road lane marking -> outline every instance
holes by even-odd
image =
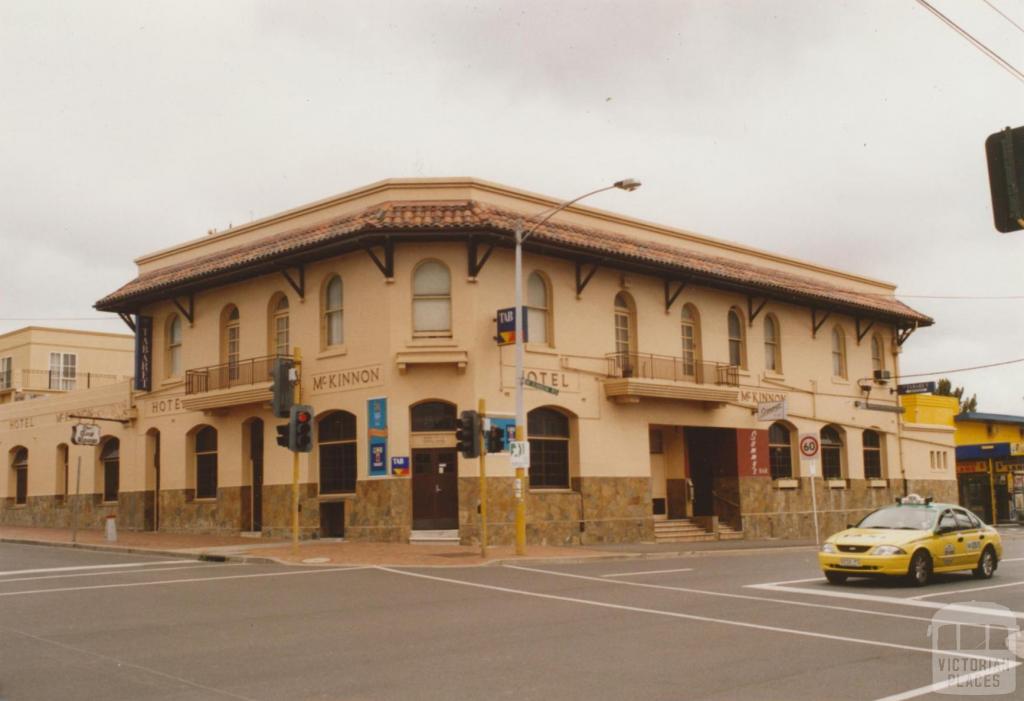
[[[674,573],[681,572],[688,572],[693,571],[693,568],[679,568],[677,569],[672,569],[648,571],[627,572],[621,573],[607,574],[599,575],[604,578],[626,577],[643,575],[654,574]]]
[[[923,647],[788,628],[727,619],[619,604],[531,591],[437,576],[391,568],[378,565],[375,569],[399,575],[424,579],[516,595],[637,613],[642,613],[672,618],[702,622],[833,641],[946,656],[959,658],[1003,662],[1001,658],[958,651],[935,650],[930,647]]]
[[[589,580],[607,584],[609,583],[710,596],[738,599],[760,602],[777,603],[812,608],[817,608],[861,614],[928,622],[933,622],[933,618],[850,607],[831,604],[823,604],[785,599],[739,594],[637,582],[599,579],[595,577],[540,569],[516,565],[503,565],[507,568],[571,578]]]
[[[76,587],[67,587],[9,592],[0,592],[0,597],[6,597],[78,591],[165,585],[254,578],[287,576],[305,574],[320,574],[324,573],[371,569],[366,566],[345,567],[251,574],[181,579],[162,580],[150,582],[141,582],[95,585]]]
[[[56,572],[67,572],[87,570],[108,569],[142,567],[156,566],[179,565],[183,562],[179,559],[172,560],[149,562],[125,563],[98,565],[76,566],[0,571],[0,577],[25,574],[36,574]]]
[[[968,588],[966,589],[943,591],[911,597],[913,600],[918,600],[940,596],[945,596],[959,594],[970,594],[971,592],[995,589],[1024,585],[1024,581],[1005,583],[1001,584]]]
[[[1020,666],[1024,663],[1008,660],[991,668],[980,670],[971,674],[959,675],[945,681],[936,683],[877,699],[876,701],[902,701],[937,692],[955,685],[969,682],[976,679],[1000,673]]]
[[[50,575],[33,577],[22,577],[11,579],[0,579],[0,585],[17,582],[40,580],[59,579],[98,576],[107,576],[137,574],[148,574],[148,572],[142,571],[128,571],[121,570],[112,572],[94,572]],[[206,568],[215,568],[219,570],[224,567],[239,566],[247,567],[252,566],[246,563],[194,563],[196,564],[187,565],[180,567],[172,567],[160,570],[161,573],[169,571]]]
[[[1018,557],[1016,558],[1004,558],[1000,560],[999,561],[1000,564],[1008,562],[1017,562],[1024,561],[1024,557]]]

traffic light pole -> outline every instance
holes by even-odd
[[[292,451],[293,458],[292,481],[292,544],[293,554],[297,554],[299,538],[299,451]],[[301,351],[299,347],[294,347],[294,366],[296,373],[296,380],[294,388],[294,400],[296,404],[301,403]]]
[[[484,440],[481,441],[482,448],[479,459],[480,467],[480,481],[479,485],[480,495],[480,526],[481,558],[486,559],[487,555],[488,534],[487,523],[487,494],[486,471],[486,462],[487,446]],[[481,417],[486,416],[486,411],[485,400],[482,398],[478,400],[478,412]]]

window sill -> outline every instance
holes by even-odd
[[[773,487],[776,489],[798,489],[800,483],[798,479],[793,479],[778,479],[773,481]]]
[[[344,356],[348,354],[347,345],[341,344],[342,345],[328,347],[315,356],[315,360],[321,360]]]
[[[847,489],[847,481],[844,479],[827,479],[826,482],[828,489]]]
[[[843,377],[833,376],[831,379],[831,383],[835,385],[850,385],[849,380]]]
[[[778,372],[768,370],[763,373],[763,378],[767,380],[778,381],[784,381],[785,379],[784,375]]]
[[[406,345],[410,347],[455,347],[457,344],[450,334],[442,336],[422,336],[414,334],[412,338],[406,341]]]
[[[869,488],[884,488],[889,486],[887,480],[881,479],[868,479],[868,484]]]
[[[560,353],[553,347],[546,344],[536,344],[527,342],[524,347],[526,352],[545,355],[557,356]]]

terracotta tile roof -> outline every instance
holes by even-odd
[[[145,273],[96,303],[97,309],[124,311],[143,301],[170,295],[187,286],[192,287],[204,280],[253,269],[253,274],[262,274],[275,259],[310,251],[366,234],[391,233],[409,236],[473,230],[512,234],[521,214],[472,200],[453,201],[389,202],[319,224],[288,231]],[[654,243],[603,230],[549,222],[537,229],[530,240],[597,256],[662,269],[662,274],[675,274],[681,278],[692,277],[696,283],[744,288],[771,296],[849,309],[904,322],[930,326],[932,319],[889,296],[858,292],[795,274],[687,249],[683,244]]]

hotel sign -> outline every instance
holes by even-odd
[[[312,394],[322,394],[332,392],[342,392],[380,386],[384,384],[382,365],[359,367],[359,368],[331,371],[312,375]]]

